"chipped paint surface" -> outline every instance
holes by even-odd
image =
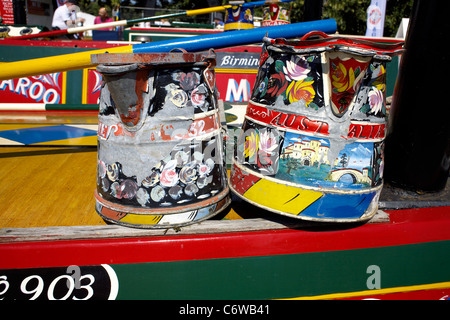
[[[383,150],[386,126],[385,86],[386,64],[393,48],[386,49],[385,55],[380,54],[385,48],[372,49],[367,43],[353,48],[346,39],[340,39],[346,48],[337,46],[335,40],[328,42],[327,38],[318,41],[317,48],[303,47],[304,42],[266,39],[251,100],[248,105],[242,132],[238,139],[230,180],[232,190],[247,201],[278,213],[311,220],[335,221],[352,221],[369,218],[376,212],[378,198],[382,187],[383,167]]]
[[[227,181],[223,157],[223,140],[219,120],[214,78],[215,57],[211,52],[207,55],[180,53],[165,54],[133,55],[103,55],[97,58],[102,61],[97,70],[102,73],[104,82],[100,96],[96,204],[97,212],[107,220],[129,226],[148,228],[157,227],[161,228],[189,224],[208,218],[224,209],[229,202]]]

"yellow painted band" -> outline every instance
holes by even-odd
[[[61,104],[65,104],[66,103],[67,87],[67,74],[68,73],[64,72],[62,74],[62,87],[61,100]]]
[[[279,299],[282,300],[310,300],[335,299],[356,297],[363,296],[380,295],[392,293],[396,293],[418,291],[422,290],[443,289],[450,288],[450,282],[440,282],[442,283],[437,283],[420,285],[406,286],[381,289],[367,290],[354,292],[342,293],[330,294],[314,296],[296,297],[297,298]]]
[[[101,49],[97,50],[81,52],[63,55],[47,57],[6,63],[2,64],[2,68],[0,70],[0,81],[5,80],[44,74],[67,71],[96,66],[91,63],[91,54],[112,53],[133,53],[133,45],[128,46],[125,46]]]
[[[88,68],[84,68],[86,69],[83,69],[83,73],[82,90],[82,104],[86,104],[87,102],[87,98],[88,92],[87,94],[88,80],[88,73],[89,69]]]
[[[302,189],[270,181],[266,179],[260,179],[242,195],[249,200],[268,208],[293,215],[297,215],[307,207],[324,195],[320,192]]]
[[[226,23],[224,29],[225,30],[242,30],[253,29],[254,27],[254,25],[250,23],[236,22],[238,23]]]
[[[120,222],[133,224],[134,225],[156,225],[162,219],[163,215],[143,215],[128,213],[121,220],[120,218]]]
[[[218,73],[230,73],[247,74],[256,74],[258,73],[258,69],[215,69],[215,72]]]

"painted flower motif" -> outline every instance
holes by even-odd
[[[286,78],[283,72],[279,72],[279,73],[272,75],[272,76],[269,82],[267,92],[270,96],[278,96],[284,94],[287,88],[289,83],[286,80]]]
[[[192,72],[186,73],[182,72],[177,74],[177,79],[180,83],[181,88],[187,91],[193,90],[200,82],[200,77],[196,72]]]
[[[177,89],[172,91],[171,92],[172,97],[170,99],[177,107],[181,108],[185,106],[188,101],[188,97],[186,93],[183,90]]]
[[[262,152],[269,154],[273,153],[278,147],[278,142],[274,134],[268,130],[263,131],[265,132],[260,132],[259,137],[259,150]]]
[[[337,92],[343,92],[347,91],[352,88],[355,89],[355,84],[356,86],[355,79],[359,75],[360,71],[359,67],[355,70],[351,67],[347,70],[345,66],[340,62],[336,67],[332,69],[331,75],[332,79],[333,90]]]
[[[315,96],[315,92],[313,86],[312,87],[313,81],[293,81],[293,83],[292,81],[287,89],[287,95],[290,103],[303,100],[304,101],[306,106],[308,106],[313,100]]]
[[[189,185],[185,187],[184,191],[187,196],[191,197],[195,195],[199,190],[199,189],[196,184],[189,184]]]
[[[107,166],[107,171],[106,171],[108,178],[110,181],[114,181],[118,180],[119,177],[120,165],[119,163],[114,163],[112,164]]]
[[[193,160],[197,162],[197,163],[201,163],[202,162],[204,158],[204,154],[198,151],[195,151],[192,156],[193,156]]]
[[[169,196],[173,199],[176,200],[180,199],[183,192],[181,187],[177,185],[172,187],[171,187],[168,192]]]
[[[122,181],[119,185],[119,183],[115,182],[111,188],[114,196],[119,199],[131,199],[135,196],[138,189],[137,183],[132,180],[127,179],[127,180]]]
[[[258,134],[257,136],[253,130],[252,131],[249,136],[246,136],[245,139],[245,147],[244,151],[245,157],[251,158],[257,153],[258,149]]]
[[[105,178],[101,178],[102,188],[102,189],[104,192],[108,192],[111,183],[110,182],[108,179],[109,178],[103,177]]]
[[[198,179],[196,184],[199,189],[202,189],[212,182],[213,178],[212,176],[206,177],[206,176]]]
[[[382,91],[379,90],[374,87],[372,89],[368,95],[370,108],[370,112],[374,114],[375,115],[382,111],[384,102],[384,97]]]
[[[297,56],[293,56],[290,60],[286,61],[286,66],[283,67],[283,71],[287,76],[289,78],[292,80],[297,81],[301,81],[305,79],[310,70],[309,71],[309,66],[306,60],[302,57]]]
[[[150,195],[152,200],[156,202],[159,202],[165,197],[166,193],[163,187],[159,186],[154,187],[151,192]]]
[[[180,170],[179,174],[179,178],[181,182],[187,185],[194,183],[196,181],[197,177],[196,163],[195,162],[191,162],[187,164]]]
[[[205,164],[200,164],[198,168],[198,170],[200,177],[203,177],[209,174],[211,170],[210,167]]]
[[[144,207],[150,198],[150,197],[146,190],[142,188],[139,188],[136,194],[136,199],[140,205]]]
[[[262,96],[263,96],[267,93],[268,85],[268,79],[269,78],[265,77],[263,82],[262,80],[261,83],[259,85],[258,89],[261,95]]]
[[[245,20],[249,20],[249,21],[253,20],[252,11],[250,9],[246,9],[245,13],[244,14],[244,18]]]
[[[142,183],[143,186],[149,188],[147,187],[152,187],[156,185],[159,181],[160,180],[160,176],[158,172],[157,171],[153,171],[150,175],[143,180]]]
[[[166,169],[161,172],[160,180],[160,184],[163,186],[167,187],[171,187],[175,186],[178,182],[179,178],[177,172],[174,170],[176,169]]]
[[[215,163],[213,159],[211,158],[209,158],[205,160],[205,164],[210,168],[210,171],[212,171],[215,165]]]
[[[114,197],[118,198],[118,197],[119,183],[117,182],[115,182],[111,184],[111,195]]]
[[[284,20],[288,21],[288,11],[286,9],[282,8],[280,11],[278,19],[280,20]]]
[[[189,158],[189,154],[183,151],[179,151],[175,153],[174,158],[177,162],[177,167],[182,167],[188,162]]]
[[[278,140],[276,136],[272,131],[268,130],[261,130],[259,134],[259,147],[257,160],[257,164],[261,174],[273,174],[277,171],[278,156],[278,149],[279,145]]]
[[[206,98],[206,95],[200,87],[198,87],[193,90],[191,94],[191,101],[194,106],[203,106],[205,102]]]
[[[372,84],[374,86],[379,90],[383,92],[387,91],[386,90],[386,70],[384,66],[382,65],[380,65],[377,69],[376,71],[376,75],[374,71],[374,75],[376,76],[375,80]]]

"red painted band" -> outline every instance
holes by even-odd
[[[82,240],[67,241],[16,243],[9,243],[0,244],[0,269],[50,267],[77,265],[118,264],[226,258],[304,253],[359,249],[388,246],[393,246],[427,242],[450,240],[450,222],[449,207],[439,207],[437,208],[414,209],[394,211],[390,213],[391,223],[368,224],[343,230],[330,230],[324,231],[291,229],[217,234],[206,234],[191,236],[163,236],[131,238]]]
[[[246,115],[249,119],[257,121],[277,127],[282,128],[309,133],[329,135],[329,124],[323,121],[313,120],[305,116],[285,113],[269,109],[263,106],[256,105],[250,101],[246,111]],[[385,138],[386,130],[386,125],[383,123],[350,123],[348,134],[348,138],[367,139],[381,139]]]
[[[246,116],[251,119],[271,125],[278,127],[300,131],[328,135],[328,129],[329,125],[325,122],[312,120],[305,116],[285,113],[269,109],[263,106],[256,105],[250,101],[247,108],[246,112]]]

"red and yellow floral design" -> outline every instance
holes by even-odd
[[[315,94],[315,92],[313,86],[314,81],[295,81],[291,82],[287,89],[287,96],[289,100],[290,103],[303,100],[306,106],[307,106],[313,101]]]
[[[365,72],[370,62],[361,61],[351,58],[346,60],[342,60],[338,57],[330,60],[330,66],[331,96],[333,110],[339,115],[346,112],[361,83]]]

